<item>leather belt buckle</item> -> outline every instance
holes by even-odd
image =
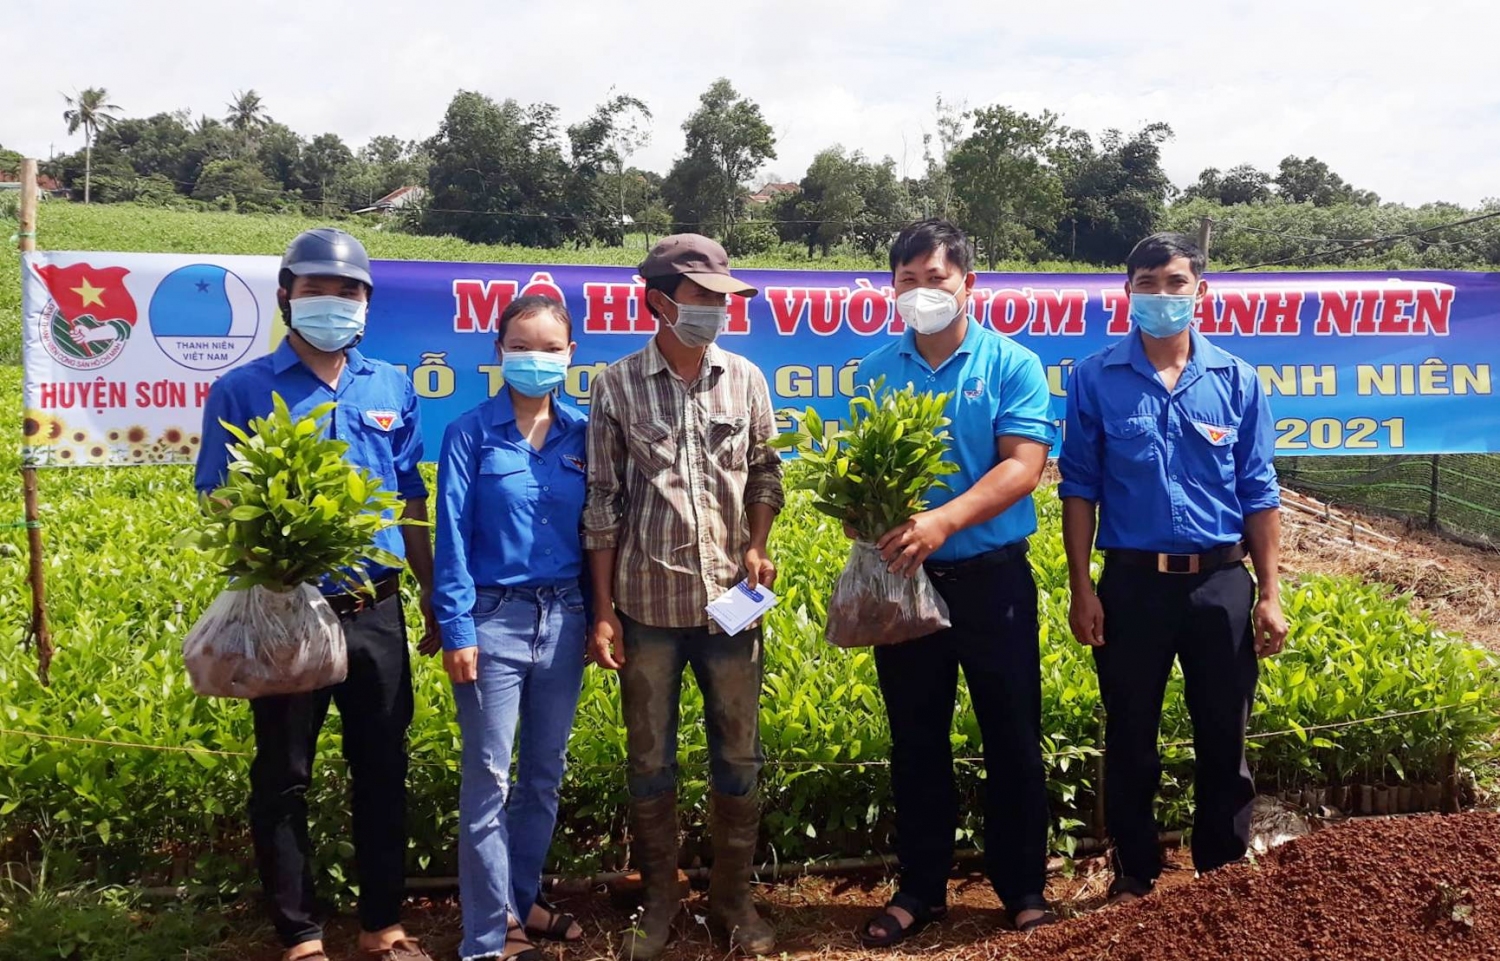
[[[1157,569],[1159,573],[1178,574],[1198,574],[1200,570],[1200,555],[1194,554],[1167,554],[1163,553],[1157,555]]]

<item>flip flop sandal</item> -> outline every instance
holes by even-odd
[[[397,941],[388,948],[376,950],[369,950],[365,952],[366,957],[370,958],[374,961],[434,961],[430,955],[420,947],[417,938],[404,938]]]
[[[578,937],[568,937],[569,930],[577,921],[576,916],[561,911],[544,899],[538,898],[536,904],[548,913],[548,923],[543,927],[526,926],[525,931],[528,935],[551,941],[570,943],[576,942],[582,939],[582,931]]]
[[[887,905],[884,912],[866,921],[856,933],[861,943],[865,948],[884,948],[893,946],[919,933],[929,925],[943,919],[947,913],[947,907],[932,908],[923,905],[915,899],[898,893]],[[903,927],[899,919],[890,912],[891,907],[898,907],[907,911],[913,918],[912,923]],[[876,926],[884,930],[884,935],[876,935],[873,930]]]

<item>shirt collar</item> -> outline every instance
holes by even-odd
[[[981,323],[972,316],[967,316],[968,326],[963,340],[953,354],[939,366],[943,366],[954,357],[974,353],[978,339],[982,336]],[[898,350],[900,354],[918,359],[927,364],[917,349],[915,332],[909,327],[903,333]]]
[[[301,362],[288,334],[277,347],[272,356],[273,373],[281,374]],[[368,372],[371,368],[369,361],[356,349],[351,347],[345,350],[346,370],[354,375]]]
[[[1193,358],[1199,362],[1203,367],[1209,369],[1232,368],[1235,362],[1229,354],[1215,345],[1206,337],[1201,334],[1197,329],[1192,329],[1191,334],[1193,349]]]
[[[499,427],[516,422],[516,417],[511,392],[507,389],[502,389],[490,400],[489,419],[491,426]],[[554,422],[565,431],[585,422],[582,412],[558,395],[554,394],[552,407]]]
[[[1190,330],[1191,353],[1188,367],[1196,366],[1206,369],[1230,368],[1234,366],[1234,359],[1194,328]],[[1103,361],[1104,366],[1126,365],[1150,369],[1151,365],[1145,354],[1142,336],[1138,331],[1132,331],[1125,341],[1116,344],[1109,349]]]
[[[644,357],[645,373],[649,377],[671,370],[658,345],[657,339],[654,335],[647,344]],[[723,349],[714,343],[707,346],[704,358],[704,369],[722,371],[727,367]]]

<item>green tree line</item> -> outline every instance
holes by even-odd
[[[1165,122],[1095,134],[1069,126],[1051,110],[1031,114],[1000,104],[972,108],[938,96],[917,171],[898,170],[895,160],[836,143],[818,152],[800,180],[758,191],[777,156],[775,131],[759,105],[722,78],[711,83],[681,127],[681,152],[665,175],[630,163],[653,136],[651,109],[641,99],[613,90],[584,120],[564,127],[557,107],[458,91],[431,136],[422,142],[380,135],[355,150],[332,131],[307,138],[274,119],[256,90],[236,92],[218,117],[184,111],[128,118],[101,87],[67,96],[61,118],[70,134],[83,133],[83,150],[48,161],[43,168],[77,200],[335,216],[361,210],[401,187],[424,187],[422,202],[403,209],[396,226],[409,231],[544,248],[619,244],[687,228],[720,237],[734,254],[803,250],[807,259],[854,253],[879,261],[898,225],[921,216],[948,215],[972,233],[984,263],[1055,260],[1118,265],[1138,238],[1160,228],[1195,231],[1206,217],[1214,222],[1215,265],[1468,267],[1500,265],[1500,217],[1444,226],[1500,210],[1500,198],[1471,209],[1448,203],[1396,205],[1348,182],[1317,157],[1286,156],[1273,173],[1248,164],[1204,169],[1185,189],[1172,184],[1161,163],[1161,149],[1174,135]],[[15,168],[20,156],[0,147],[0,171]]]

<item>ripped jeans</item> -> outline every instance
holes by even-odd
[[[522,924],[538,897],[542,870],[554,828],[567,745],[579,697],[584,663],[586,625],[583,595],[576,586],[478,589],[473,613],[479,650],[477,681],[454,687],[462,738],[462,781],[460,795],[459,868],[463,929],[461,959],[502,955],[509,914],[516,913]],[[520,728],[516,777],[509,777],[518,720]]]

